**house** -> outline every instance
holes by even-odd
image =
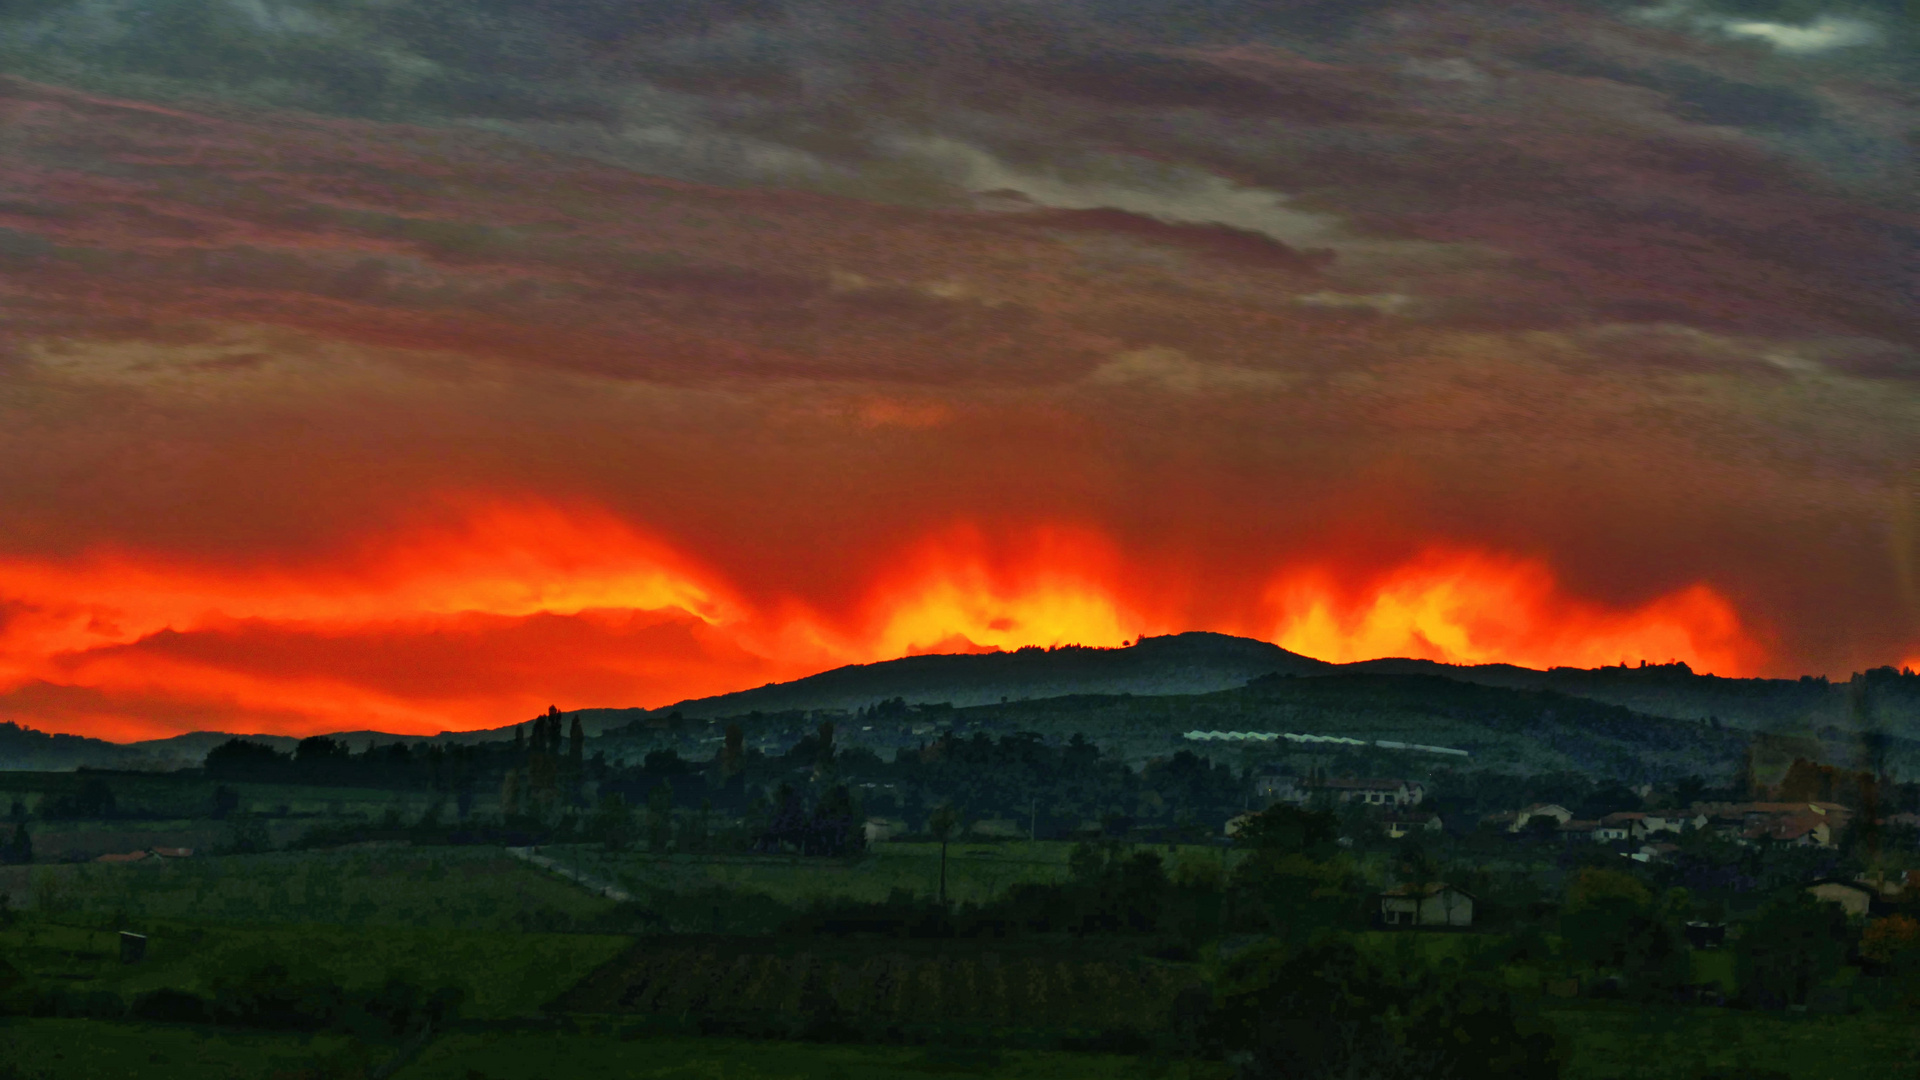
[[[1526,828],[1529,822],[1538,817],[1551,817],[1562,827],[1574,818],[1572,812],[1566,808],[1557,804],[1533,804],[1516,813],[1509,831],[1518,832]]]
[[[1312,790],[1329,794],[1338,802],[1397,807],[1416,806],[1425,798],[1423,788],[1419,784],[1397,779],[1348,778],[1344,779],[1324,779],[1312,783]]]
[[[193,848],[175,847],[155,847],[149,850],[152,856],[162,859],[174,859],[191,857],[193,853]]]
[[[1388,814],[1381,821],[1389,838],[1398,839],[1415,832],[1438,833],[1442,831],[1443,824],[1439,815],[1432,813],[1416,813],[1412,814]]]
[[[1601,843],[1610,843],[1628,840],[1631,833],[1631,827],[1625,822],[1609,822],[1604,819],[1594,823],[1591,837],[1594,842]]]
[[[1747,842],[1767,841],[1797,847],[1833,847],[1833,831],[1830,823],[1811,816],[1769,818],[1750,826],[1742,832],[1741,838]]]
[[[1631,858],[1638,862],[1647,863],[1663,860],[1669,858],[1680,850],[1678,845],[1664,842],[1658,843],[1642,844],[1639,849],[1631,854]]]
[[[1691,829],[1703,828],[1709,820],[1705,814],[1691,815],[1681,812],[1651,813],[1638,815],[1640,822],[1635,838],[1642,838],[1664,832],[1679,835]]]
[[[1464,891],[1444,883],[1402,884],[1386,891],[1380,898],[1380,916],[1383,924],[1389,926],[1431,926],[1462,927],[1471,926],[1473,917],[1474,898]]]
[[[887,841],[907,831],[906,822],[897,819],[878,817],[866,818],[863,824],[863,835],[868,844]]]
[[[1568,820],[1559,825],[1559,834],[1569,839],[1584,839],[1591,840],[1600,826],[1599,821],[1583,820]]]
[[[1819,901],[1837,903],[1848,916],[1866,917],[1877,892],[1873,887],[1855,882],[1829,879],[1812,883],[1804,891]]]
[[[100,863],[110,863],[121,864],[138,862],[149,858],[149,853],[145,851],[138,852],[106,854],[96,857],[93,861]]]

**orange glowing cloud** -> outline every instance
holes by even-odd
[[[1090,529],[1039,528],[1015,538],[1014,552],[997,554],[978,527],[961,526],[927,542],[904,557],[873,589],[859,640],[841,648],[870,661],[920,652],[1072,644],[1114,647],[1142,633],[1164,632],[1170,624],[1142,613],[1138,596],[1128,597],[1121,591],[1130,578],[1114,545]]]
[[[1684,661],[1696,669],[1734,677],[1754,672],[1765,654],[1727,600],[1705,584],[1695,584],[1623,611],[1565,595],[1545,561],[1489,553],[1435,548],[1406,563],[1347,586],[1324,568],[1302,568],[1277,575],[1266,596],[1280,613],[1270,637],[1283,648],[1337,663],[1395,656],[1462,664],[1507,663],[1536,668],[1556,666],[1595,667],[1631,660]]]
[[[0,711],[37,727],[129,738],[211,727],[291,733],[367,729],[419,734],[508,724],[545,706],[653,705],[796,677],[829,667],[934,651],[972,651],[1067,644],[1116,647],[1139,636],[1196,628],[1248,633],[1245,612],[1186,590],[1173,566],[1129,560],[1112,540],[1089,526],[949,527],[881,560],[869,575],[863,601],[841,609],[799,596],[748,598],[725,575],[651,534],[590,506],[466,500],[311,565],[192,566],[103,550],[67,562],[0,560]],[[1287,649],[1336,662],[1400,655],[1463,663],[1499,661],[1536,667],[1676,659],[1725,675],[1753,671],[1764,655],[1729,603],[1701,584],[1622,610],[1566,596],[1543,561],[1439,549],[1379,573],[1344,577],[1315,566],[1289,568],[1271,579],[1265,635]]]

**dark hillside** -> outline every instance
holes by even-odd
[[[1054,649],[1029,648],[1007,653],[917,656],[867,665],[851,665],[793,681],[714,697],[684,701],[654,712],[679,712],[690,718],[802,709],[853,710],[898,697],[910,704],[946,702],[958,707],[1089,693],[1155,695],[1204,693],[1241,686],[1253,678],[1272,673],[1307,675],[1335,670],[1334,665],[1304,657],[1262,641],[1207,632],[1192,632],[1142,640],[1132,647],[1108,649],[1071,646]]]
[[[1077,732],[1098,743],[1120,747],[1130,757],[1163,756],[1179,745],[1214,753],[1345,757],[1350,771],[1392,767],[1413,758],[1423,764],[1456,764],[1449,759],[1382,749],[1186,741],[1180,737],[1189,730],[1291,732],[1444,746],[1470,751],[1472,758],[1456,766],[1518,772],[1574,770],[1633,782],[1685,775],[1731,776],[1747,746],[1745,734],[1707,724],[1649,716],[1621,707],[1547,691],[1492,687],[1422,675],[1341,674],[1319,677],[1266,676],[1238,689],[1186,696],[1077,696],[956,709],[951,715],[955,729],[1026,730],[1061,737]]]

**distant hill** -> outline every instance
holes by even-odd
[[[64,734],[49,734],[8,722],[0,724],[0,769],[49,771],[68,770],[81,766],[114,767],[130,761],[137,756],[131,747],[91,738]]]
[[[1693,673],[1685,663],[1592,669],[1558,668],[1541,671],[1508,665],[1457,666],[1413,659],[1381,659],[1339,666],[1339,671],[1407,675],[1439,675],[1456,681],[1517,689],[1546,690],[1622,706],[1644,714],[1690,720],[1716,719],[1723,724],[1752,731],[1824,735],[1830,739],[1875,730],[1908,739],[1920,739],[1920,675],[1906,675],[1888,667],[1860,673],[1845,683],[1810,677],[1798,679],[1730,678]]]
[[[1237,689],[1267,675],[1327,681],[1322,690],[1354,695],[1353,708],[1362,710],[1369,692],[1341,676],[1421,676],[1515,691],[1541,692],[1617,706],[1645,717],[1714,722],[1729,729],[1812,736],[1842,748],[1870,731],[1908,742],[1920,739],[1920,677],[1882,668],[1836,684],[1825,679],[1732,679],[1694,673],[1684,664],[1542,671],[1501,664],[1462,666],[1394,657],[1338,666],[1296,654],[1264,641],[1203,631],[1142,639],[1125,648],[1066,647],[997,653],[918,656],[834,669],[793,681],[680,702],[654,709],[588,708],[573,711],[590,737],[678,714],[688,720],[768,714],[858,710],[898,699],[908,705],[952,704],[954,709],[1085,696],[1190,697]],[[5,723],[0,726],[0,769],[165,768],[197,764],[209,749],[234,735],[201,732],[123,745],[75,736],[49,735]],[[486,730],[440,733],[427,741],[466,744],[511,738],[517,724]],[[357,730],[333,735],[353,746],[421,738]],[[282,736],[242,735],[290,751],[298,740]]]
[[[690,719],[794,710],[854,710],[899,697],[909,704],[946,703],[959,707],[1084,694],[1186,695],[1236,688],[1267,674],[1315,675],[1337,671],[1337,666],[1296,654],[1264,641],[1208,632],[1193,632],[1142,639],[1131,647],[1109,649],[1072,646],[1053,649],[1027,648],[1012,652],[917,656],[870,664],[846,666],[790,682],[676,703],[657,710],[630,710],[633,716],[677,712]]]

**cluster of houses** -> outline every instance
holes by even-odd
[[[1255,795],[1269,805],[1280,803],[1303,805],[1319,798],[1337,805],[1361,805],[1380,809],[1379,821],[1389,837],[1395,839],[1418,833],[1439,833],[1444,825],[1438,814],[1419,809],[1426,793],[1421,783],[1399,779],[1373,778],[1324,778],[1306,779],[1273,773],[1256,776]],[[1230,835],[1234,830],[1237,818],[1227,826]]]
[[[1825,802],[1698,803],[1686,810],[1655,812],[1626,811],[1609,814],[1595,820],[1577,819],[1571,810],[1554,803],[1533,804],[1521,810],[1488,816],[1483,824],[1515,833],[1531,830],[1548,830],[1560,836],[1606,844],[1638,845],[1630,857],[1643,862],[1661,858],[1679,849],[1673,841],[1684,834],[1704,830],[1742,845],[1768,843],[1804,847],[1834,847],[1854,813],[1846,806]]]

